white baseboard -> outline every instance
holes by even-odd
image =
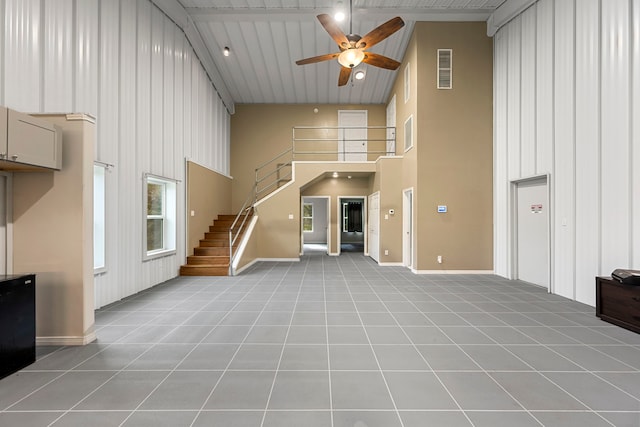
[[[433,274],[441,274],[450,275],[457,274],[486,275],[490,275],[495,274],[493,270],[416,270],[412,269],[413,273],[422,275]]]
[[[301,258],[258,258],[254,261],[267,262],[299,262]]]
[[[328,255],[331,256],[340,256],[340,253],[334,252],[329,252]]]
[[[235,275],[239,274],[243,271],[247,269],[259,261],[255,259],[245,265],[237,269],[235,269]]]
[[[401,267],[405,265],[401,262],[379,262],[378,265],[387,267],[388,266],[399,266]]]
[[[36,345],[41,346],[81,346],[86,345],[96,340],[96,332],[92,332],[84,336],[62,336],[40,337],[36,337]]]

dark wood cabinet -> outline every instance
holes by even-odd
[[[609,277],[596,277],[596,315],[603,320],[636,332],[640,334],[640,286],[624,285]]]
[[[35,361],[35,275],[0,275],[0,379],[27,366]]]

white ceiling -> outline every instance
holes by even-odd
[[[176,20],[185,30],[227,107],[233,110],[233,103],[353,103],[362,104],[386,102],[397,72],[364,65],[367,77],[362,81],[355,81],[342,87],[337,86],[340,65],[335,60],[301,66],[294,64],[298,59],[340,51],[316,18],[319,13],[332,13],[339,0],[154,0],[156,4]],[[392,17],[401,16],[406,26],[370,50],[401,62],[416,21],[485,21],[506,0],[353,0],[353,33],[363,35]],[[341,26],[345,34],[349,33],[349,17]],[[226,45],[231,49],[231,56],[225,57],[221,52]],[[350,0],[342,0],[348,12]]]

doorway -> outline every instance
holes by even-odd
[[[514,189],[514,210],[516,217],[514,222],[515,240],[513,246],[515,250],[514,258],[515,278],[550,289],[550,269],[549,202],[548,181],[547,176],[512,182]]]
[[[338,142],[338,160],[348,162],[367,161],[367,134],[368,110],[338,110],[338,125],[339,129]]]
[[[366,243],[366,235],[365,231],[367,226],[365,216],[365,212],[366,206],[364,197],[338,197],[338,213],[337,218],[339,219],[337,244],[338,254],[345,252],[358,252],[364,254],[364,250]]]
[[[379,225],[380,227],[379,203],[380,193],[376,192],[369,196],[368,203],[368,222],[367,220],[368,228],[368,243],[367,247],[369,256],[374,260],[379,263]]]
[[[413,268],[413,256],[414,252],[413,241],[414,226],[413,221],[413,188],[403,190],[403,265],[409,268]]]
[[[302,197],[301,230],[302,254],[320,253],[325,254],[329,253],[330,244],[329,221],[330,213],[329,209],[330,201],[330,197]]]

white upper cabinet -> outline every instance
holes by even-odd
[[[0,169],[13,170],[31,170],[30,166],[60,170],[62,165],[62,134],[60,128],[42,119],[8,109],[0,107],[0,158],[1,162]]]

